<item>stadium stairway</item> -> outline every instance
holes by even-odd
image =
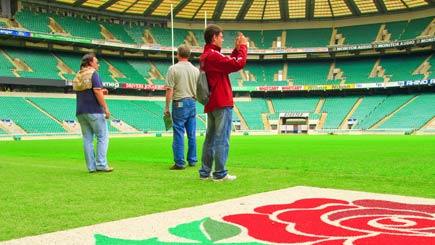
[[[347,120],[350,118],[361,103],[363,99],[361,96],[354,105],[350,111],[346,116],[342,122],[339,127],[339,129],[348,129]]]
[[[241,125],[241,129],[247,130],[249,129],[247,124],[241,113],[236,104],[234,104],[233,110],[236,114],[240,120]]]
[[[407,106],[409,104],[414,100],[417,98],[414,96],[409,100],[398,108],[386,116],[371,127],[369,128],[371,129],[375,129],[392,117],[395,114],[403,108]]]

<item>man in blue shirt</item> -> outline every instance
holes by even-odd
[[[73,89],[76,91],[77,101],[76,115],[81,127],[82,134],[84,145],[84,151],[87,167],[90,173],[94,173],[98,171],[107,172],[113,171],[113,168],[108,166],[107,161],[108,139],[108,128],[106,120],[110,117],[110,113],[104,98],[104,95],[108,94],[107,89],[103,88],[103,84],[98,72],[99,65],[98,60],[94,54],[90,53],[83,56],[80,69],[73,82]],[[96,152],[94,152],[94,136],[97,140]]]

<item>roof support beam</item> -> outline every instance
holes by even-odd
[[[374,2],[380,14],[386,13],[387,11],[386,7],[383,2],[383,1],[378,0],[374,0]]]
[[[151,15],[155,10],[156,9],[158,8],[163,1],[164,0],[155,0],[148,8],[143,14],[145,16],[151,16]]]
[[[306,17],[309,21],[310,20],[314,19],[314,14],[315,0],[306,0]]]
[[[244,1],[244,3],[241,8],[236,18],[237,21],[240,21],[244,19],[253,2],[253,0],[247,0],[249,1]],[[263,9],[263,13],[261,19],[263,19],[264,11],[264,7]]]
[[[222,13],[226,4],[227,0],[222,0],[224,1],[218,1],[217,5],[212,17],[213,20],[217,21],[219,20]]]
[[[357,16],[361,16],[361,12],[358,7],[353,0],[346,0],[345,3],[351,11],[352,13],[352,15]]]
[[[280,10],[281,20],[283,21],[287,21],[289,18],[289,12],[288,5],[288,1],[280,0],[279,2]]]

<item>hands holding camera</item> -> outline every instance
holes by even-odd
[[[243,34],[242,32],[237,33],[239,34],[237,38],[235,40],[235,47],[238,51],[239,49],[241,44],[242,45],[247,45],[248,40],[247,39]]]

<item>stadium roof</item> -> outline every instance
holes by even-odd
[[[256,22],[273,21],[312,20],[380,15],[391,13],[407,12],[417,10],[434,8],[435,13],[435,0],[292,0],[288,1],[280,0],[247,0],[243,1],[231,0],[182,0],[178,1],[172,0],[48,0],[39,2],[45,2],[50,5],[65,6],[117,13],[125,15],[142,16],[154,19],[168,20],[170,17],[172,4],[175,20],[194,21],[203,21],[205,17],[209,20],[227,22],[232,21],[243,22],[252,21]]]

